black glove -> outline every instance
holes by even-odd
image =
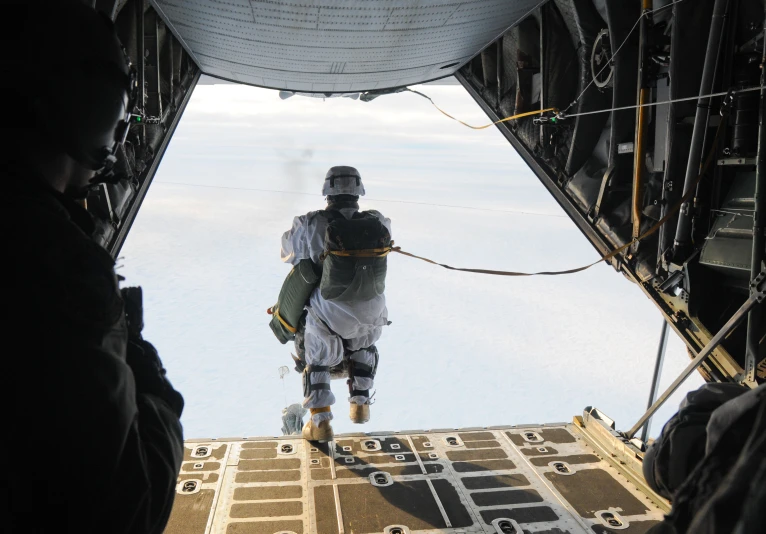
[[[142,339],[142,331],[144,326],[143,313],[142,287],[125,287],[121,291],[125,306],[125,312],[128,331],[128,343],[126,355],[126,360],[133,372],[135,379],[137,393],[148,393],[159,397],[166,401],[180,418],[184,406],[183,397],[173,388],[166,376],[166,372],[155,348],[152,344]]]
[[[142,288],[139,286],[135,287],[130,287],[122,288],[121,292],[125,307],[125,312],[129,336],[129,339],[141,339],[141,333],[144,327],[143,312],[143,307]]]
[[[135,380],[137,393],[148,393],[159,397],[166,401],[180,418],[184,405],[184,400],[180,393],[175,390],[167,378],[166,373],[155,347],[147,341],[140,339],[134,339],[129,341],[127,348],[127,363],[133,372]]]
[[[291,354],[293,361],[294,359],[295,367],[295,371],[300,374],[303,373],[304,369],[305,369],[306,365],[305,361],[302,360],[294,355]]]

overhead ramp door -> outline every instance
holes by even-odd
[[[541,0],[436,0],[426,1],[382,0],[374,2],[355,0],[232,0],[222,1],[194,0],[152,0],[153,5],[181,41],[205,74],[252,85],[306,92],[354,92],[404,86],[449,76],[487,45],[531,11]]]

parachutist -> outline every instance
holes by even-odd
[[[353,423],[361,424],[369,421],[371,390],[378,364],[378,352],[375,345],[388,321],[384,294],[387,256],[391,246],[391,221],[375,210],[359,212],[358,197],[365,194],[360,174],[354,167],[332,167],[326,175],[323,191],[328,203],[326,209],[295,217],[292,228],[282,236],[282,260],[295,266],[285,281],[277,305],[269,310],[274,316],[270,326],[280,341],[295,340],[296,368],[303,372],[304,396],[303,406],[311,411],[311,417],[303,429],[304,439],[326,441],[333,438],[331,406],[336,402],[330,387],[330,378],[346,375],[349,388],[350,416]]]

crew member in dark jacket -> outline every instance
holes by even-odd
[[[0,470],[0,532],[162,533],[170,513],[184,448],[180,420],[184,399],[170,384],[154,347],[140,337],[143,324],[140,288],[119,289],[112,256],[91,239],[95,224],[78,199],[113,160],[130,117],[134,80],[111,22],[80,2],[60,1],[34,6],[29,1],[3,9],[7,23],[3,38],[1,90],[6,113],[0,162],[2,238],[6,268],[2,293],[4,346],[0,376],[0,404],[3,408],[2,443],[4,463]]]

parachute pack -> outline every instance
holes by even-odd
[[[283,344],[294,339],[301,318],[304,313],[305,304],[320,281],[320,276],[314,263],[309,259],[304,259],[294,266],[285,279],[279,294],[277,303],[266,312],[273,316],[269,325],[277,339]]]
[[[374,212],[356,212],[351,219],[347,219],[337,210],[326,210],[318,213],[328,219],[329,223],[325,235],[325,249],[322,262],[318,265],[309,259],[302,260],[294,266],[284,281],[276,304],[267,311],[272,317],[270,327],[279,341],[284,344],[294,339],[304,308],[315,288],[319,286],[322,297],[328,300],[349,302],[368,300],[384,293],[387,268],[387,256],[391,244],[390,233]]]
[[[374,212],[356,212],[350,220],[335,212],[329,223],[325,236],[325,248],[320,287],[321,294],[324,299],[344,302],[369,300],[384,293],[387,268],[387,256],[390,251],[391,242],[390,233]]]

